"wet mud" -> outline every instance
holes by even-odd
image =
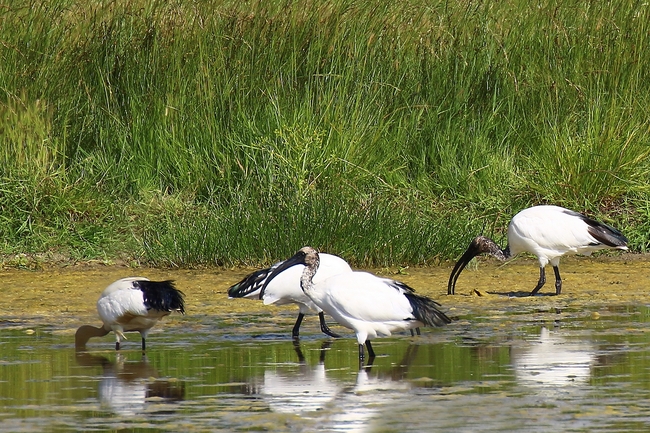
[[[537,263],[531,259],[519,259],[505,264],[487,259],[470,266],[461,274],[456,286],[456,295],[447,296],[447,286],[451,265],[426,268],[415,267],[400,270],[390,269],[370,269],[376,274],[402,281],[412,286],[418,293],[429,296],[451,309],[470,310],[485,305],[501,306],[532,305],[545,308],[585,305],[632,304],[646,301],[650,285],[650,257],[629,254],[623,257],[579,258],[572,257],[563,260],[560,266],[563,280],[563,294],[555,296],[552,274],[538,296],[528,296],[537,281],[539,274]],[[4,302],[1,308],[3,317],[27,317],[46,322],[54,316],[59,321],[72,324],[80,318],[86,319],[95,316],[95,302],[105,287],[117,279],[129,276],[143,276],[153,280],[174,279],[179,289],[185,293],[188,314],[225,315],[236,313],[274,311],[276,307],[267,307],[249,300],[227,300],[227,288],[255,269],[251,268],[184,270],[117,267],[94,265],[46,269],[37,271],[10,269],[0,270]]]

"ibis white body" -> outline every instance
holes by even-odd
[[[116,281],[108,286],[102,293],[97,302],[97,311],[103,323],[102,327],[98,328],[88,325],[84,325],[78,329],[75,339],[77,348],[83,348],[90,337],[102,336],[114,331],[116,338],[116,349],[119,350],[121,340],[126,338],[124,332],[136,331],[140,333],[142,338],[142,348],[145,349],[145,340],[151,328],[162,318],[168,315],[173,311],[184,313],[184,302],[182,292],[176,290],[171,281],[151,281],[144,277],[128,277]]]
[[[577,212],[557,206],[541,205],[524,209],[514,216],[509,224],[507,233],[508,243],[505,249],[501,249],[493,240],[484,236],[479,236],[473,239],[466,251],[456,264],[450,276],[448,284],[448,294],[455,294],[455,285],[459,275],[472,258],[483,253],[488,253],[500,260],[506,260],[522,252],[527,252],[537,256],[540,268],[540,279],[530,295],[537,293],[545,283],[545,266],[550,263],[553,267],[556,280],[556,295],[561,294],[562,282],[559,270],[559,262],[561,257],[567,254],[577,254],[588,255],[595,251],[605,249],[614,249],[627,250],[627,238],[617,229],[594,220]]]
[[[359,356],[361,363],[364,359],[363,344],[367,346],[371,358],[375,356],[369,340],[380,335],[390,335],[395,331],[415,328],[423,326],[442,326],[452,321],[438,308],[439,304],[428,298],[415,294],[413,289],[402,283],[392,280],[378,277],[367,272],[353,271],[344,272],[318,282],[314,282],[314,276],[318,271],[320,264],[319,254],[313,247],[304,247],[292,257],[286,260],[269,275],[264,285],[270,284],[276,276],[281,274],[291,267],[304,264],[300,282],[302,290],[318,307],[331,316],[341,325],[354,330],[359,344]]]
[[[310,312],[317,313],[323,310],[316,304],[305,294],[300,285],[300,279],[304,269],[304,265],[298,265],[287,269],[275,277],[266,288],[263,297],[263,301],[264,305],[275,305],[298,304],[301,313],[305,314]],[[352,270],[348,263],[340,257],[329,254],[321,254],[321,264],[318,270],[314,276],[314,283],[316,284],[343,273],[351,272]]]
[[[514,216],[509,224],[507,234],[510,253],[513,256],[523,252],[534,254],[537,258],[541,267],[550,264],[557,267],[562,256],[569,254],[589,255],[595,251],[610,248],[628,250],[625,245],[614,246],[608,245],[593,236],[589,229],[590,225],[586,221],[583,215],[558,206],[542,205],[524,209]]]
[[[149,309],[145,306],[143,292],[134,286],[133,282],[150,280],[143,277],[130,277],[121,279],[109,285],[102,293],[97,302],[97,311],[105,327],[116,334],[118,341],[120,337],[125,338],[122,333],[132,331],[138,331],[145,337],[151,328],[163,317],[170,314],[170,311],[161,311],[153,309]]]
[[[363,344],[369,339],[373,339],[379,336],[389,336],[394,332],[425,326],[422,322],[416,319],[413,313],[413,307],[405,295],[405,290],[393,280],[382,278],[367,272],[357,271],[350,271],[313,284],[305,288],[305,292],[316,305],[332,317],[337,323],[354,331],[359,344]]]

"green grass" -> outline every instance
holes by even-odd
[[[360,265],[432,263],[458,256],[470,238],[481,231],[499,237],[511,216],[525,206],[549,202],[587,213],[622,229],[636,252],[650,247],[650,123],[646,112],[650,101],[650,14],[644,2],[600,3],[507,0],[503,2],[350,1],[148,2],[137,0],[80,4],[69,0],[36,3],[7,1],[0,11],[0,254],[10,258],[19,253],[62,255],[76,260],[121,258],[155,265],[256,264],[284,257],[306,243],[340,254]]]

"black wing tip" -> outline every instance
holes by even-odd
[[[601,226],[599,227],[589,227],[588,230],[589,234],[595,238],[600,244],[603,244],[611,248],[627,249],[628,240],[625,236],[620,233],[613,232],[604,228],[605,226]]]
[[[620,246],[624,246],[628,243],[628,239],[623,235],[621,231],[609,225],[596,220],[578,212],[567,209],[564,209],[564,213],[569,215],[574,216],[579,218],[592,228],[599,230],[603,233],[608,234],[612,237],[623,243],[624,244],[608,245],[613,247]]]
[[[242,286],[245,281],[243,280],[238,283],[234,285],[233,285],[229,288],[227,293],[229,298],[241,298],[245,296],[248,292],[247,293]]]
[[[612,248],[619,248],[626,247],[629,241],[625,235],[619,230],[607,224],[598,221],[578,213],[581,219],[589,226],[587,229],[590,235],[592,236],[601,243]]]
[[[394,285],[398,288],[410,293],[415,293],[415,289],[408,285],[404,283],[399,281],[393,280]]]
[[[247,275],[237,283],[231,286],[228,290],[228,296],[231,298],[243,298],[256,291],[259,290],[270,272],[271,268],[267,268],[265,269],[257,270]]]

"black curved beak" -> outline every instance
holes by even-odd
[[[267,286],[273,278],[285,270],[293,266],[298,265],[305,265],[305,253],[299,250],[295,255],[288,259],[283,262],[276,267],[266,279],[260,291],[259,299],[263,299],[264,293]]]
[[[483,252],[480,247],[475,238],[470,244],[465,252],[457,262],[450,275],[448,283],[448,295],[452,295],[455,294],[455,288],[456,282],[461,272],[472,259]]]

